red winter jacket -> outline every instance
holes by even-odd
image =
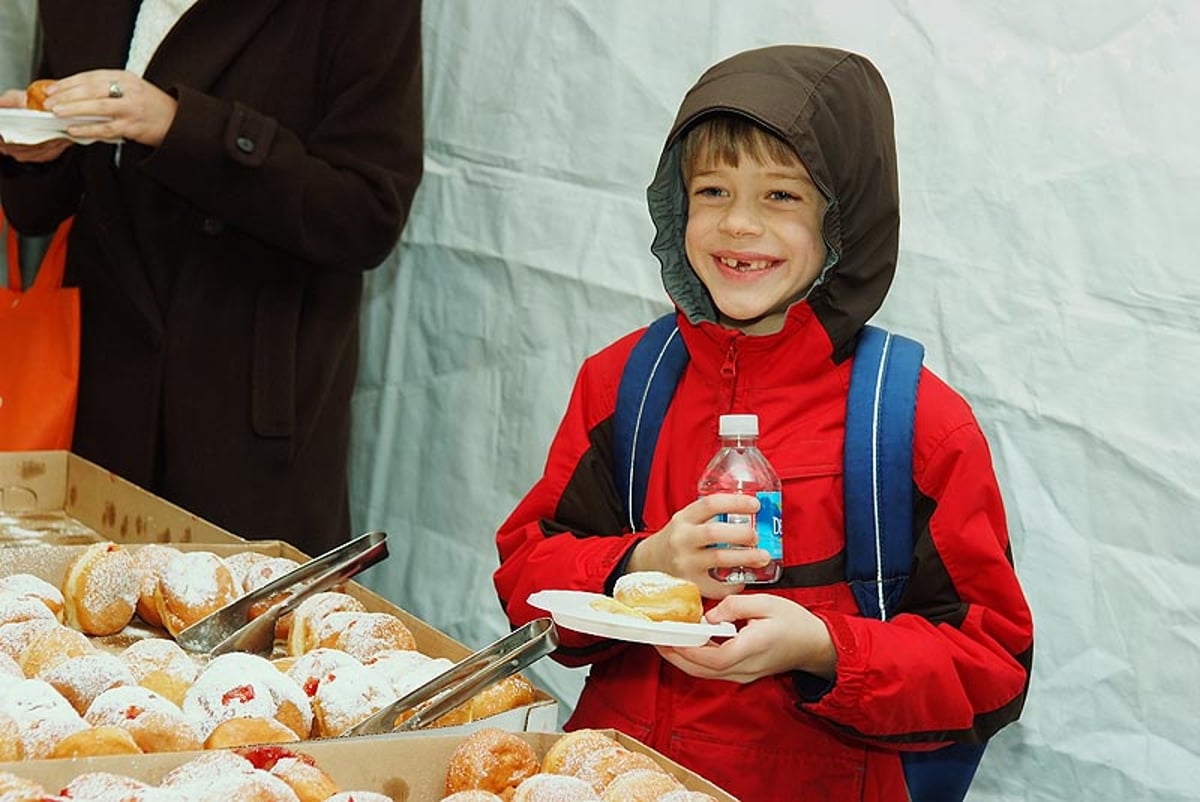
[[[658,232],[654,245],[690,357],[664,420],[650,472],[644,511],[646,532],[629,532],[612,477],[612,415],[622,369],[640,331],[629,335],[589,358],[580,369],[568,409],[551,446],[544,474],[501,527],[497,539],[501,563],[493,580],[514,626],[546,614],[526,603],[530,593],[548,588],[609,592],[635,542],[665,526],[673,513],[695,499],[697,479],[718,445],[718,416],[729,412],[759,415],[760,447],[783,479],[784,573],[778,584],[746,591],[779,594],[809,608],[826,623],[838,656],[833,683],[797,671],[744,684],[693,678],[661,659],[653,647],[616,642],[565,630],[555,658],[567,665],[590,665],[590,675],[568,727],[611,727],[627,733],[747,801],[907,800],[898,751],[928,749],[958,741],[977,742],[1018,717],[1025,697],[1032,655],[1032,619],[1012,566],[1003,506],[985,439],[966,402],[927,369],[920,378],[913,447],[915,556],[910,580],[898,614],[885,622],[861,617],[845,579],[842,466],[846,401],[856,334],[883,301],[894,270],[898,246],[898,194],[889,100],[881,78],[862,57],[824,48],[776,47],[740,54],[710,70],[685,99],[648,195]],[[686,204],[678,171],[678,137],[692,121],[714,111],[743,115],[789,142],[830,202],[823,225],[830,265],[805,298],[791,305],[781,332],[753,337],[718,325],[712,302],[688,265],[682,246]]]

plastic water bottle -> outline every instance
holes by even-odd
[[[718,427],[722,445],[707,466],[698,484],[699,495],[704,496],[716,493],[734,493],[755,495],[761,504],[757,514],[720,514],[718,520],[752,525],[757,533],[758,547],[770,553],[771,562],[761,568],[739,567],[710,569],[710,575],[717,580],[731,584],[758,584],[776,582],[782,573],[782,518],[781,481],[773,468],[757,446],[758,430],[757,414],[721,415]],[[722,548],[738,548],[727,544],[716,544]]]

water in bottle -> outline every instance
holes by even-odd
[[[707,466],[698,484],[698,493],[703,496],[719,493],[755,494],[760,503],[759,512],[750,515],[722,514],[717,519],[732,523],[749,523],[757,531],[758,547],[771,554],[771,562],[761,568],[743,567],[710,569],[710,573],[715,579],[730,584],[758,584],[778,581],[782,570],[782,520],[781,483],[775,471],[757,446],[758,430],[757,414],[721,415],[718,427],[722,445]],[[717,547],[730,548],[729,544],[717,544]]]

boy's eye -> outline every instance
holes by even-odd
[[[724,191],[720,187],[712,186],[698,186],[693,192],[694,195],[705,197],[720,197],[724,195]]]
[[[775,201],[796,201],[801,200],[799,196],[784,190],[776,190],[768,193],[768,199]]]

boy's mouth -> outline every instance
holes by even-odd
[[[730,256],[716,256],[716,260],[723,266],[741,273],[745,273],[756,272],[768,269],[777,264],[778,260],[763,257],[750,259],[741,259]]]

